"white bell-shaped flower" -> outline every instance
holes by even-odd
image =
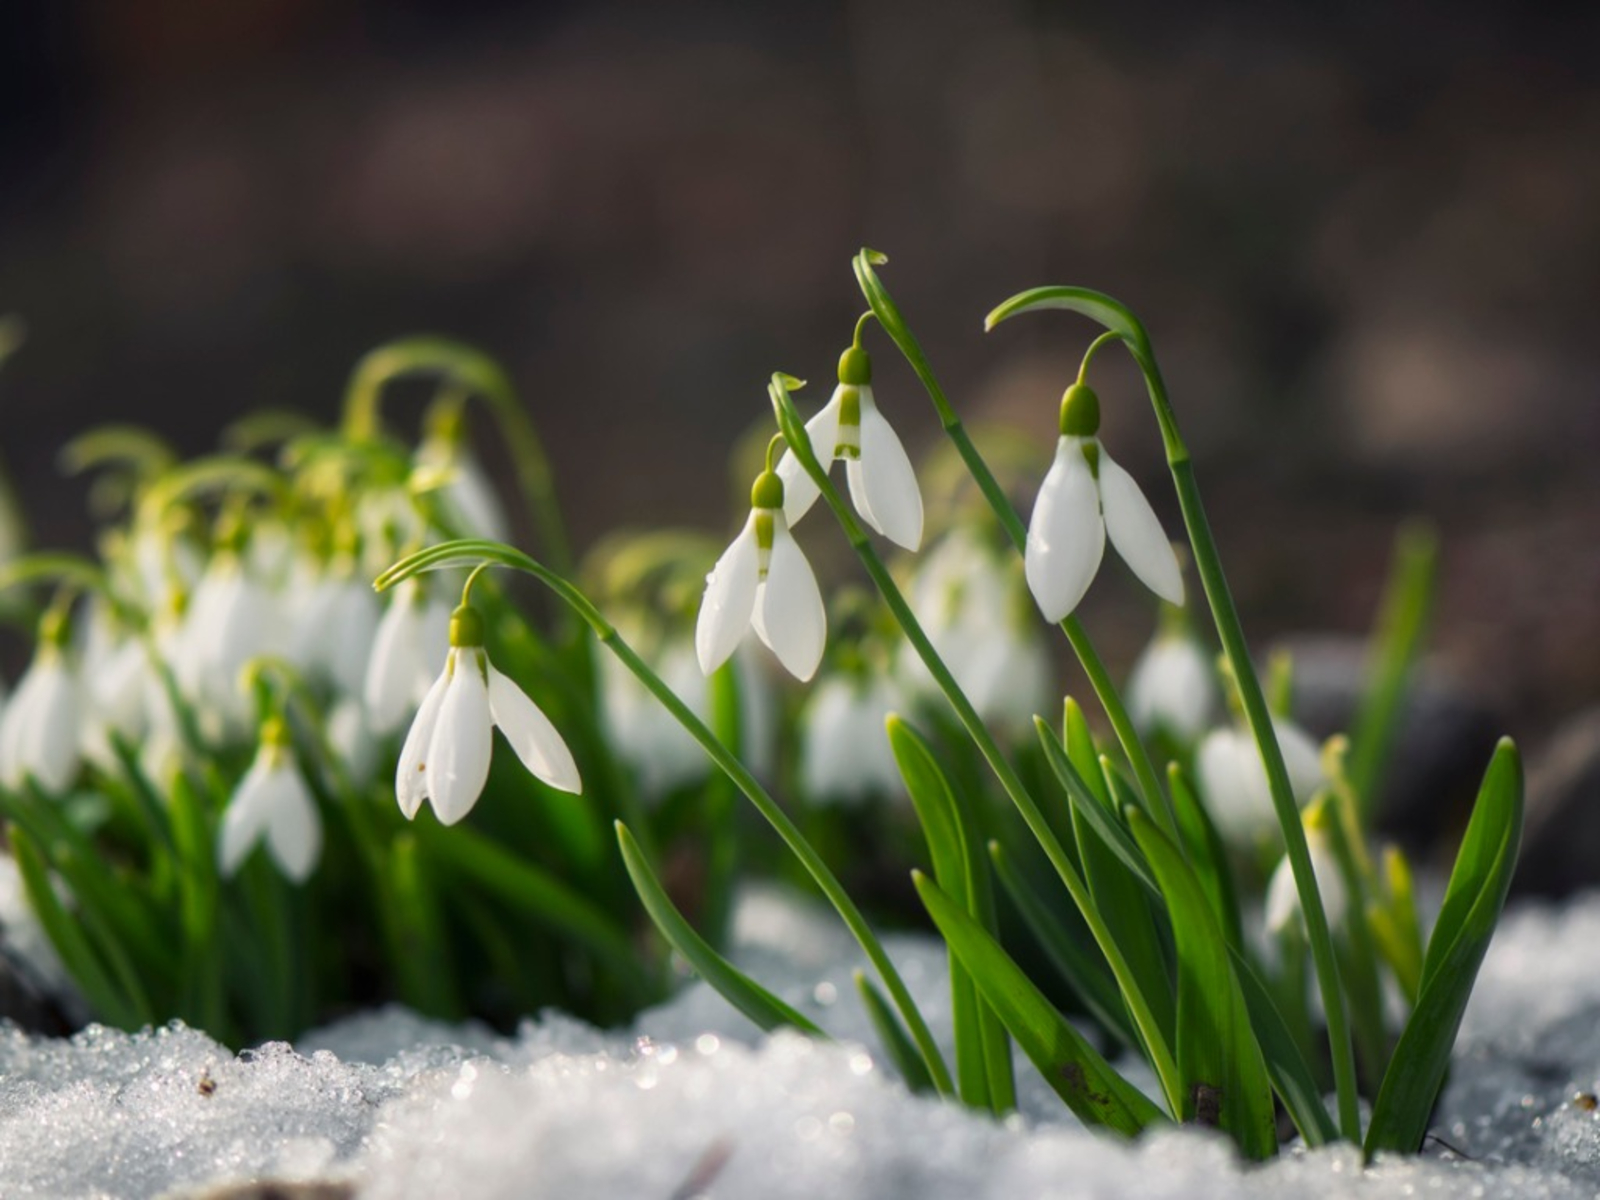
[[[696,627],[696,651],[702,672],[708,676],[729,659],[751,627],[790,673],[802,681],[810,680],[820,662],[826,638],[826,615],[814,574],[788,528],[784,515],[784,484],[775,472],[765,471],[752,488],[752,510],[746,524],[709,573]]]
[[[80,724],[83,712],[82,689],[66,654],[66,625],[64,615],[52,611],[45,616],[35,657],[23,675],[0,721],[0,783],[17,789],[30,777],[49,793],[65,792],[76,776],[80,762]]]
[[[354,558],[346,555],[299,590],[304,599],[296,608],[289,654],[291,661],[312,678],[324,680],[342,695],[362,695],[380,618],[379,600],[367,580],[358,575]]]
[[[801,720],[801,782],[806,797],[815,802],[833,802],[846,805],[859,804],[869,798],[902,793],[903,783],[885,728],[886,717],[898,706],[893,686],[879,675],[855,677],[832,675],[820,682],[808,699]]]
[[[211,736],[229,736],[246,727],[249,717],[247,698],[238,685],[241,670],[251,658],[280,651],[281,613],[276,597],[233,550],[223,550],[213,557],[196,586],[187,611],[187,627],[181,642],[183,660],[174,663],[175,674],[196,701]]]
[[[321,822],[310,792],[295,765],[289,731],[283,720],[275,717],[264,724],[256,758],[235,791],[223,816],[218,845],[218,867],[225,878],[235,874],[255,845],[264,838],[272,858],[286,878],[298,884],[307,881],[320,857],[322,841]]]
[[[908,590],[908,599],[931,643],[980,717],[989,724],[1008,730],[1031,732],[1033,716],[1051,704],[1050,656],[1040,637],[1015,557],[1000,551],[969,527],[957,526],[920,560]],[[897,663],[906,684],[920,693],[938,695],[938,686],[918,655],[903,645]]]
[[[1223,839],[1233,845],[1256,845],[1280,835],[1264,765],[1257,744],[1247,728],[1227,727],[1214,730],[1200,744],[1196,760],[1197,777],[1210,817]],[[1319,750],[1311,736],[1291,720],[1279,718],[1272,723],[1297,805],[1305,805],[1326,780]]]
[[[406,716],[422,702],[434,680],[435,666],[449,651],[450,608],[425,589],[419,576],[405,581],[395,589],[390,604],[379,619],[368,662],[362,692],[372,732],[383,736],[403,726]]]
[[[1220,697],[1213,659],[1186,629],[1164,625],[1140,655],[1130,673],[1125,697],[1130,718],[1140,730],[1147,733],[1159,730],[1187,745],[1200,737],[1207,727]]]
[[[1026,580],[1045,619],[1056,624],[1072,613],[1091,583],[1101,561],[1107,537],[1142,582],[1163,599],[1174,605],[1183,604],[1184,588],[1177,559],[1152,508],[1132,477],[1105,453],[1098,437],[1099,409],[1096,394],[1082,383],[1069,387],[1062,401],[1059,439],[1055,459],[1038,493],[1029,527],[1025,551]]]
[[[469,447],[461,405],[446,402],[429,414],[427,434],[416,452],[415,465],[420,471],[443,476],[444,481],[439,493],[444,519],[453,535],[507,541],[510,536],[510,525],[493,485]]]
[[[845,459],[849,492],[858,513],[874,530],[912,552],[920,547],[923,528],[923,508],[918,481],[903,445],[874,402],[869,356],[858,344],[846,351],[840,360],[838,385],[828,403],[805,426],[812,448],[825,470],[837,459]],[[776,469],[785,487],[784,515],[789,526],[795,525],[820,496],[819,488],[790,450],[785,452]]]
[[[462,604],[452,615],[446,667],[427,693],[402,748],[396,773],[396,792],[400,810],[409,819],[414,818],[424,800],[430,801],[440,822],[450,826],[465,817],[478,800],[487,779],[492,749],[492,728],[498,726],[528,771],[550,786],[574,794],[581,790],[580,776],[569,749],[551,722],[519,687],[490,664],[484,649],[483,618],[470,605]]]
[[[1328,826],[1336,818],[1329,804],[1317,803],[1306,810],[1303,820],[1316,885],[1330,929],[1338,929],[1345,919],[1349,905],[1348,892]],[[1275,936],[1304,931],[1304,914],[1289,859],[1286,854],[1273,873],[1267,890],[1264,919],[1267,931]]]

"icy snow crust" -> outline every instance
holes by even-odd
[[[1386,1158],[1364,1173],[1352,1148],[1286,1154],[1266,1167],[1246,1167],[1217,1136],[1175,1129],[1130,1145],[1085,1132],[1022,1065],[1023,1115],[1001,1123],[905,1093],[872,1053],[847,1040],[825,1045],[792,1035],[762,1036],[698,983],[641,1019],[633,1033],[600,1033],[567,1017],[547,1015],[505,1039],[473,1027],[443,1027],[399,1010],[364,1015],[307,1036],[297,1048],[275,1043],[235,1056],[198,1031],[177,1027],[131,1036],[96,1028],[63,1042],[0,1030],[0,1197],[179,1196],[245,1180],[348,1180],[362,1197],[735,1197],[952,1200],[1124,1196],[1202,1200],[1241,1197],[1593,1197],[1600,1188],[1600,1115],[1579,1098],[1600,1079],[1600,894],[1559,909],[1523,908],[1510,914],[1485,964],[1435,1132],[1470,1161],[1434,1143],[1420,1159]],[[849,977],[856,958],[826,918],[759,894],[740,910],[741,959],[780,993],[846,1039],[868,1040]],[[889,946],[937,1029],[947,1029],[942,955],[930,941],[902,939]]]

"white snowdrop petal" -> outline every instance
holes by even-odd
[[[759,580],[759,553],[755,529],[756,513],[752,512],[743,529],[719,559],[709,576],[697,620],[695,645],[698,661],[704,674],[710,675],[730,657],[749,626]]]
[[[400,753],[396,775],[396,794],[400,810],[407,819],[414,819],[422,803],[428,796],[427,759],[440,710],[449,681],[447,670],[439,675],[422,702]]]
[[[851,474],[851,491],[864,517],[870,512],[870,521],[885,537],[908,550],[915,551],[920,547],[923,528],[923,505],[915,472],[899,438],[863,388],[861,404],[861,435],[860,458],[849,463],[852,468],[859,467],[859,493],[856,473]]]
[[[382,735],[400,727],[412,700],[411,694],[419,630],[418,610],[409,592],[403,591],[397,593],[380,619],[370,655],[363,688],[363,696],[373,730]]]
[[[63,792],[71,783],[79,766],[80,704],[78,682],[63,661],[56,657],[43,666],[34,712],[31,746],[24,745],[23,752],[32,756],[30,768],[44,788],[52,792]]]
[[[1139,579],[1158,596],[1175,606],[1183,604],[1184,592],[1181,571],[1171,545],[1147,499],[1131,476],[1102,450],[1099,457],[1099,486],[1106,530],[1113,545]]]
[[[270,853],[285,877],[297,884],[305,883],[320,858],[322,831],[320,819],[304,782],[291,766],[284,764],[274,773],[266,833]]]
[[[1303,807],[1325,780],[1320,750],[1316,742],[1298,724],[1286,719],[1275,719],[1273,723],[1276,736],[1284,761],[1296,802]]]
[[[1197,754],[1196,769],[1209,814],[1223,839],[1234,845],[1250,844],[1270,835],[1278,828],[1257,746],[1247,732],[1230,728],[1214,730],[1201,744]]]
[[[218,864],[223,877],[230,877],[235,874],[260,836],[269,816],[267,802],[270,798],[268,783],[270,776],[269,768],[258,758],[240,782],[224,814],[218,842]]]
[[[487,779],[492,749],[492,734],[488,690],[483,667],[485,659],[482,649],[462,648],[455,652],[455,667],[445,691],[427,753],[426,772],[429,798],[441,823],[451,825],[465,817],[477,801]]]
[[[380,616],[377,596],[365,581],[352,578],[341,582],[329,614],[328,659],[326,670],[334,685],[343,693],[352,695],[361,694]]]
[[[1127,690],[1127,707],[1134,724],[1144,731],[1160,728],[1185,741],[1194,741],[1205,728],[1217,694],[1212,663],[1201,646],[1188,636],[1159,635],[1142,653],[1130,674]]]
[[[775,470],[784,486],[784,513],[786,522],[792,527],[811,508],[820,494],[820,489],[791,450],[786,449]],[[840,404],[839,393],[837,389],[830,401],[806,423],[805,427],[815,456],[826,471],[833,461],[838,435]]]
[[[789,672],[801,681],[809,680],[819,666],[826,638],[826,614],[815,577],[802,551],[780,521],[776,527],[767,579],[758,599],[754,624],[758,634]]]
[[[553,724],[525,693],[501,672],[488,665],[488,702],[493,721],[529,772],[552,787],[575,794],[581,791],[579,772],[568,747]]]
[[[1075,609],[1092,580],[1104,553],[1105,532],[1097,486],[1082,451],[1086,439],[1064,436],[1059,439],[1055,459],[1038,493],[1029,527],[1025,551],[1025,575],[1031,591],[1046,620],[1059,623]]]

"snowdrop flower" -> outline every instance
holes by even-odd
[[[987,723],[1011,730],[1032,731],[1032,716],[1051,703],[1050,657],[1032,621],[1025,588],[1015,559],[963,525],[944,537],[921,562],[907,589],[909,601],[932,644],[981,718]],[[922,693],[937,695],[939,689],[919,657],[905,647],[898,661],[905,683]]]
[[[1224,840],[1235,845],[1250,845],[1273,839],[1279,829],[1265,770],[1257,744],[1247,728],[1232,727],[1213,730],[1200,745],[1195,766],[1210,817]],[[1274,719],[1274,728],[1297,804],[1304,805],[1325,781],[1319,749],[1307,732],[1288,719]]]
[[[364,690],[370,658],[380,620],[379,601],[367,581],[357,575],[355,559],[347,556],[306,588],[297,589],[305,598],[294,618],[295,628],[289,658],[311,676],[329,681],[342,695],[360,695]]]
[[[0,721],[0,784],[19,789],[30,776],[49,793],[64,792],[76,777],[80,761],[80,722],[83,708],[81,687],[65,655],[66,623],[64,614],[51,610],[42,620],[38,647],[34,659],[22,677]]]
[[[264,723],[255,760],[237,788],[223,817],[218,846],[218,867],[225,878],[234,875],[257,842],[265,839],[270,854],[286,878],[300,885],[308,879],[320,857],[322,838],[321,822],[305,782],[294,765],[289,729],[281,718],[273,718]]]
[[[825,470],[837,459],[845,459],[849,492],[858,513],[873,529],[911,552],[920,547],[923,527],[922,499],[913,468],[900,440],[876,406],[872,391],[870,358],[858,342],[842,355],[838,371],[839,383],[828,403],[807,423],[806,430],[815,454]],[[818,487],[791,451],[786,451],[776,469],[785,487],[784,517],[792,528],[821,494]]]
[[[401,728],[406,716],[422,702],[434,680],[434,666],[449,650],[450,611],[447,605],[427,593],[420,578],[410,578],[397,587],[388,607],[379,620],[368,660],[362,691],[372,732],[383,736]]]
[[[804,792],[810,800],[857,804],[871,797],[896,793],[903,789],[902,779],[884,726],[887,715],[897,707],[893,687],[878,675],[847,676],[833,675],[822,681],[811,694],[803,711],[800,772]]]
[[[1135,662],[1130,675],[1126,693],[1128,712],[1135,725],[1144,732],[1162,730],[1185,745],[1196,741],[1206,729],[1218,697],[1214,662],[1193,635],[1174,622],[1166,622]]]
[[[1347,890],[1328,826],[1335,817],[1328,804],[1318,803],[1309,808],[1304,815],[1304,826],[1316,884],[1330,928],[1337,929],[1345,918],[1349,905]],[[1304,916],[1289,860],[1286,854],[1272,874],[1266,897],[1265,924],[1268,932],[1279,937],[1304,930]]]
[[[484,647],[483,617],[465,602],[452,613],[445,669],[426,694],[402,748],[396,773],[396,793],[400,809],[407,819],[414,819],[424,800],[430,801],[440,822],[449,826],[470,813],[487,780],[492,748],[492,727],[498,726],[527,770],[549,786],[572,793],[581,791],[578,770],[569,750],[551,722],[518,687],[489,663]]]
[[[225,549],[214,556],[198,583],[188,604],[187,627],[181,642],[182,658],[173,663],[178,678],[202,705],[202,715],[214,726],[213,733],[231,733],[243,728],[249,717],[247,702],[238,685],[240,671],[250,659],[277,650],[280,611],[272,594],[247,568],[237,552]]]
[[[703,750],[662,704],[611,654],[600,660],[601,712],[612,745],[633,770],[644,799],[658,800],[676,789],[705,777],[711,766]],[[659,648],[653,668],[667,686],[702,720],[709,716],[710,692],[706,677],[700,671],[693,646],[683,637]],[[638,630],[626,639],[638,649],[645,639]],[[740,680],[741,703],[744,699],[744,678]]]
[[[446,518],[459,536],[475,536],[502,542],[510,539],[510,525],[489,478],[466,445],[464,422],[460,403],[445,402],[428,416],[429,429],[415,456],[415,466],[424,472],[446,476],[439,494]]]
[[[1142,582],[1163,599],[1174,605],[1183,604],[1184,590],[1178,562],[1154,512],[1131,476],[1105,453],[1098,437],[1099,405],[1095,392],[1079,382],[1066,390],[1060,410],[1060,436],[1054,461],[1038,493],[1025,547],[1026,579],[1045,619],[1056,624],[1072,613],[1091,583],[1101,561],[1107,537]]]
[[[702,672],[708,676],[729,659],[751,627],[790,673],[802,681],[810,680],[820,662],[826,636],[826,616],[814,574],[789,529],[784,514],[785,487],[779,476],[771,470],[761,473],[752,489],[752,510],[746,524],[709,573],[696,627],[696,652]]]

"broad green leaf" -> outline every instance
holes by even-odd
[[[947,943],[954,949],[996,1013],[1048,1083],[1079,1118],[1089,1125],[1103,1126],[1130,1137],[1165,1119],[1156,1105],[1120,1076],[1054,1007],[987,931],[921,872],[913,872],[913,880],[927,910]]]
[[[1169,791],[1173,799],[1177,823],[1188,851],[1189,862],[1193,866],[1221,927],[1231,946],[1242,946],[1242,924],[1225,845],[1180,766],[1172,762],[1168,768]]]
[[[1141,852],[1120,822],[1079,772],[1068,757],[1055,733],[1042,718],[1035,717],[1036,732],[1050,767],[1065,790],[1075,810],[1081,808],[1085,819],[1091,824],[1107,846],[1140,882],[1151,896],[1159,898],[1159,890]]]
[[[1376,1100],[1364,1148],[1369,1158],[1380,1150],[1417,1151],[1426,1132],[1429,1116],[1447,1070],[1461,1018],[1506,899],[1520,844],[1523,816],[1523,784],[1519,754],[1510,739],[1502,739],[1489,765],[1447,888],[1445,901],[1426,951],[1419,999],[1394,1051]]]
[[[1129,826],[1156,874],[1166,901],[1176,944],[1178,976],[1177,1059],[1187,1090],[1184,1119],[1217,1126],[1229,1133],[1246,1157],[1265,1160],[1276,1152],[1275,1118],[1270,1083],[1261,1049],[1251,1026],[1249,1010],[1231,963],[1228,946],[1200,882],[1178,848],[1139,809],[1128,808]]]
[[[862,970],[858,969],[852,973],[855,986],[882,1045],[893,1064],[910,1090],[917,1093],[930,1093],[935,1091],[925,1063],[892,1007]]]
[[[935,877],[944,891],[992,933],[995,927],[990,886],[976,830],[971,829],[959,796],[941,768],[929,744],[913,726],[894,714],[885,722],[889,742],[929,846]],[[991,1012],[953,950],[949,960],[958,1091],[964,1104],[1003,1113],[1015,1105],[1010,1075],[1010,1050],[998,1018]]]
[[[1129,1048],[1138,1049],[1139,1041],[1114,978],[1096,949],[1075,937],[1061,922],[1055,910],[1017,868],[998,842],[990,842],[989,852],[1002,885],[1048,958],[1092,1016]]]
[[[724,958],[697,933],[672,903],[626,826],[617,821],[615,828],[624,863],[646,910],[664,937],[709,985],[763,1030],[768,1032],[786,1025],[818,1037],[827,1037],[814,1023],[740,971]]]
[[[1249,1013],[1251,1026],[1260,1045],[1273,1087],[1307,1145],[1314,1147],[1336,1140],[1339,1135],[1337,1127],[1322,1101],[1320,1087],[1295,1038],[1266,986],[1237,948],[1231,948],[1232,961]]]

